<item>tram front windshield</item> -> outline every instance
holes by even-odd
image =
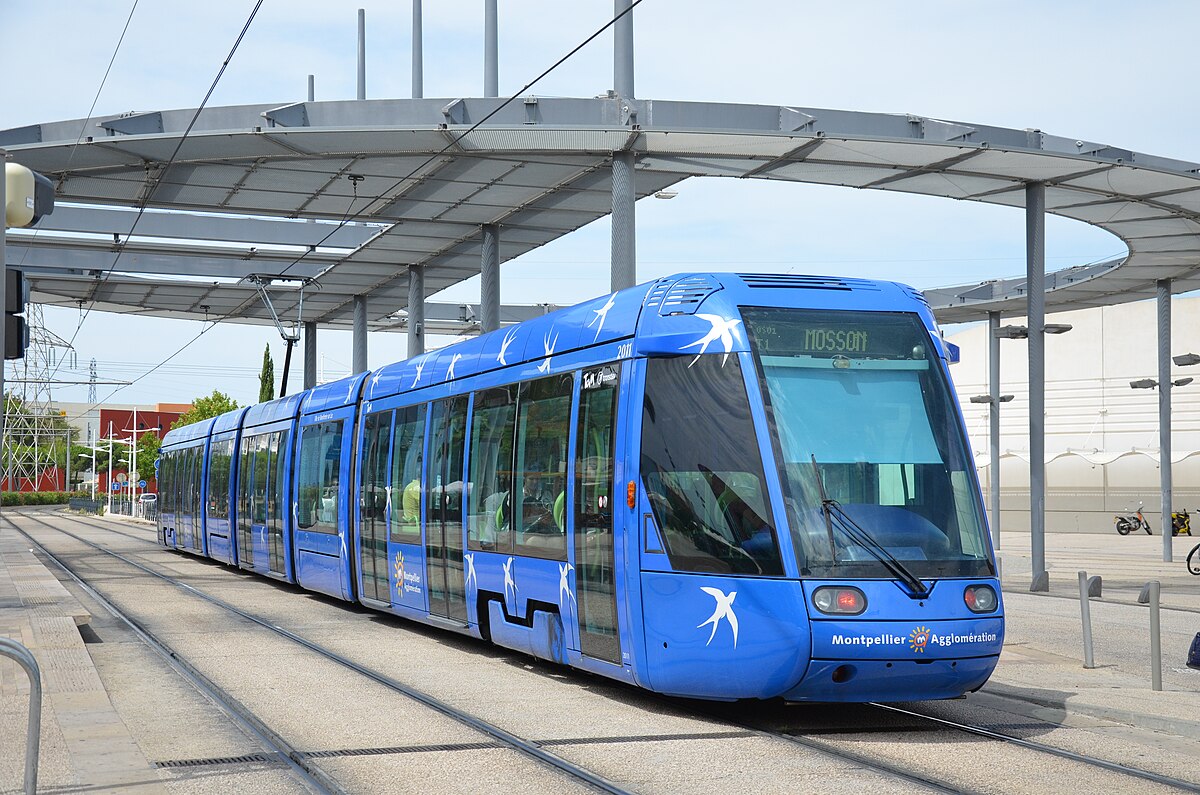
[[[878,552],[831,521],[822,499],[836,501],[840,513],[918,578],[990,575],[988,544],[973,468],[958,420],[953,396],[933,351],[931,337],[915,314],[743,308],[743,317],[758,364],[784,491],[785,507],[802,577],[891,577]]]

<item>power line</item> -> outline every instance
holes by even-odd
[[[460,141],[522,95],[570,58],[636,8],[644,0],[634,0],[627,8],[593,33],[530,82],[461,134],[450,141],[446,146],[419,165],[408,175],[398,180],[367,203],[364,208],[397,188],[412,177],[428,164],[456,145]],[[127,385],[119,387],[110,393],[101,401],[92,405],[87,411],[108,400],[116,394],[160,369],[190,346],[219,323],[233,316],[255,298],[247,298],[236,307],[219,318],[212,320],[209,325],[160,363],[144,374],[134,379]],[[262,4],[262,0],[258,1],[201,106],[197,111],[166,166],[170,166],[212,92]],[[359,217],[363,211],[351,214],[352,200],[346,216],[320,241],[286,267],[279,275],[284,274],[351,221]],[[141,204],[133,226],[145,211],[153,191],[152,190]],[[117,257],[105,274],[101,284],[112,271],[130,236],[126,236]],[[92,306],[92,301],[76,329],[76,336]]]
[[[169,159],[159,172],[159,176],[153,187],[139,203],[137,214],[127,234],[116,251],[116,256],[94,287],[86,309],[82,313],[76,328],[68,344],[72,345],[95,304],[95,296],[98,289],[105,283],[116,267],[148,205],[162,183],[215,90],[263,3],[263,0],[257,0],[256,3],[198,108],[195,112]],[[58,371],[57,366],[51,376]]]

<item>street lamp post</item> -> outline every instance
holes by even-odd
[[[1171,388],[1187,386],[1195,380],[1192,376],[1170,379],[1166,355],[1161,355],[1160,360],[1160,379],[1145,378],[1129,381],[1131,389],[1153,389],[1161,387],[1160,394],[1160,441],[1159,458],[1161,503],[1162,507],[1161,520],[1163,531],[1163,561],[1170,562],[1173,558],[1172,530],[1173,524],[1172,495],[1171,428],[1170,420],[1169,395]],[[1188,366],[1200,364],[1200,355],[1192,353],[1170,357],[1177,366]],[[1163,311],[1160,300],[1160,313]]]
[[[1036,345],[1030,345],[1030,361],[1029,398],[1030,407],[1029,436],[1030,462],[1030,517],[1032,570],[1030,592],[1049,590],[1048,575],[1045,566],[1045,479],[1044,442],[1045,438],[1044,393],[1044,341],[1042,334],[1064,334],[1073,328],[1070,324],[1045,323],[1041,302],[1041,287],[1037,286],[1038,295],[1036,303],[1032,300],[1035,288],[1031,279],[1030,293],[1031,299],[1030,320],[1035,328],[1040,328],[1041,334],[1036,336]],[[993,339],[1030,339],[1030,326],[1010,326],[998,327],[998,316],[990,322]],[[994,510],[998,517],[998,453],[992,460],[997,469],[993,476],[996,494],[993,498]],[[991,390],[998,397],[998,343],[992,342],[997,361],[996,384]],[[996,397],[994,424],[996,428],[994,436],[998,439],[998,403],[1005,402]],[[1039,281],[1041,270],[1031,269],[1030,274],[1037,273]]]
[[[111,515],[112,509],[112,482],[113,475],[112,471],[113,457],[113,440],[112,435],[113,431],[111,419],[108,430],[108,473],[106,495],[106,513]]]
[[[100,448],[88,448],[93,451],[90,453],[81,453],[77,456],[81,458],[86,458],[91,460],[91,498],[94,502],[96,495],[95,496],[96,487],[96,470],[95,466],[96,454]]]

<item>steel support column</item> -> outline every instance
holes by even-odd
[[[636,221],[635,210],[636,194],[634,176],[634,153],[628,150],[614,153],[612,160],[612,214],[611,289],[615,291],[636,285]],[[614,26],[614,90],[622,100],[631,100],[635,97],[634,77],[633,12],[622,15]],[[614,16],[618,16],[632,7],[632,0],[614,0]]]
[[[1000,312],[988,312],[989,350],[989,458],[990,504],[991,508],[990,525],[994,547],[998,553],[1000,545],[1000,449],[1000,339],[998,335],[1001,317]]]
[[[484,97],[498,97],[498,41],[497,0],[485,0],[485,46],[484,69]]]
[[[365,295],[358,295],[353,298],[352,364],[352,374],[366,372],[368,368],[367,323],[367,300]]]
[[[634,83],[634,53],[633,12],[628,12],[618,19],[614,26],[615,43],[614,48],[614,89],[619,97],[631,99],[635,96]],[[614,16],[620,15],[632,6],[632,0],[614,0]]]
[[[481,332],[485,333],[499,329],[500,282],[499,277],[499,226],[495,224],[484,224],[482,229],[481,286]]]
[[[357,99],[362,100],[366,100],[366,65],[365,42],[366,35],[365,30],[365,10],[360,8],[358,11],[358,39],[357,62]]]
[[[1045,186],[1041,183],[1031,183],[1026,186],[1027,286],[1028,310],[1029,411],[1030,521],[1032,566],[1030,592],[1049,591],[1048,574],[1045,567],[1045,349],[1044,317],[1045,279]]]
[[[407,336],[408,357],[416,356],[425,352],[424,341],[424,268],[420,265],[409,265],[409,272],[408,317]]]
[[[307,98],[309,102],[315,101],[315,75],[310,74],[308,77],[308,87]]]
[[[304,322],[303,326],[304,332],[304,357],[303,388],[307,390],[316,386],[317,376],[317,324],[313,322]]]
[[[1171,396],[1172,386],[1170,370],[1171,366],[1171,299],[1172,281],[1168,279],[1156,280],[1157,294],[1158,352],[1160,480],[1162,507],[1161,525],[1163,536],[1163,562],[1173,561],[1173,543],[1171,515],[1172,510],[1171,415]]]
[[[636,282],[636,213],[635,206],[636,196],[634,178],[634,155],[632,151],[614,152],[612,159],[612,209],[611,290],[615,291],[634,286]]]
[[[423,65],[422,0],[413,0],[412,7],[412,63],[411,67],[412,77],[412,98],[423,98]]]

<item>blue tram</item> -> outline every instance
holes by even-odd
[[[798,701],[947,699],[981,687],[998,661],[1005,627],[991,546],[971,457],[946,367],[956,353],[941,339],[929,308],[913,289],[889,282],[785,275],[686,274],[654,281],[373,371],[171,431],[163,441],[160,469],[160,543],[343,599],[664,693],[710,699],[781,698]]]

